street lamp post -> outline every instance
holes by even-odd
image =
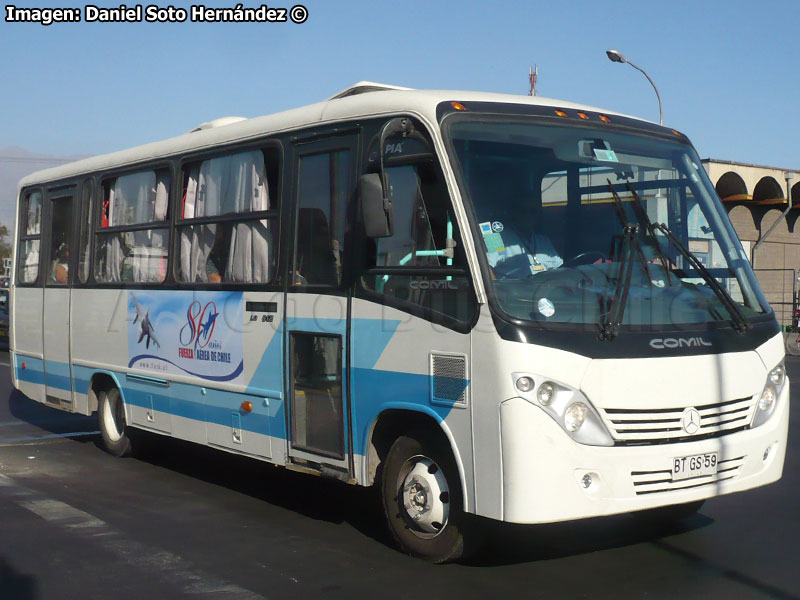
[[[642,73],[645,76],[652,86],[657,96],[659,108],[659,122],[663,127],[663,115],[662,104],[659,92],[655,84],[648,74],[642,69],[627,59],[617,50],[607,50],[606,53],[609,59],[613,62],[626,63]]]

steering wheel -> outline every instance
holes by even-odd
[[[595,263],[599,260],[607,260],[608,256],[604,252],[596,250],[585,251],[563,261],[562,267],[571,267]]]
[[[531,265],[527,254],[522,253],[499,261],[493,268],[495,276],[499,279],[524,279],[531,276]]]

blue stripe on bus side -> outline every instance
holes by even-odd
[[[372,369],[388,345],[400,324],[401,320],[379,319],[365,319],[353,318],[352,323],[352,337],[358,341],[351,354],[354,367]],[[258,364],[248,385],[248,393],[258,394],[260,390],[283,390],[283,352],[284,324],[280,323]],[[300,331],[343,334],[346,321],[342,319],[308,318],[290,318],[288,326],[290,331]]]
[[[75,393],[88,394],[89,385],[92,377],[98,373],[104,373],[111,374],[111,372],[100,369],[93,368],[77,365],[72,365],[72,371],[75,388]],[[116,372],[114,375],[118,382],[123,380]]]
[[[40,359],[18,354],[15,354],[14,357],[16,376],[18,380],[36,384],[44,385],[45,381],[44,376],[44,362]],[[24,363],[25,368],[22,367]]]
[[[44,365],[45,373],[45,382],[47,387],[60,389],[61,390],[71,391],[70,369],[69,364],[45,359]]]
[[[432,377],[426,374],[418,374],[363,368],[353,368],[351,372],[351,383],[353,391],[354,412],[358,419],[354,419],[353,440],[356,453],[366,456],[366,444],[371,426],[382,411],[393,408],[417,410],[430,416],[438,422],[444,421],[452,409],[452,405],[433,405],[430,401]],[[469,380],[460,380],[463,391],[469,384]]]
[[[55,361],[47,361],[20,354],[14,354],[14,368],[18,380],[68,391],[72,390],[70,379],[69,364]],[[86,393],[88,386],[88,380],[75,377],[76,392]],[[21,367],[24,363],[25,368]]]
[[[240,411],[242,401],[250,400],[254,408],[251,413],[241,413],[242,419],[241,425],[243,430],[285,438],[285,423],[282,401],[273,398],[269,398],[269,406],[264,406],[265,396],[231,392],[171,381],[168,388],[143,382],[128,380],[124,373],[111,372],[119,383],[125,402],[130,405],[150,409],[173,416],[227,426],[231,426],[231,413]],[[73,372],[85,382],[88,390],[88,382],[92,375],[99,371],[84,367],[73,366]],[[265,421],[257,417],[269,418],[269,431],[265,430]]]
[[[84,394],[88,394],[89,383],[92,375],[92,371],[85,368],[80,368],[73,365],[73,380],[75,393]],[[79,370],[84,369],[84,371]]]
[[[283,355],[284,334],[287,327],[291,331],[315,332],[345,335],[346,319],[292,317],[285,323],[280,323],[260,360],[248,385],[247,393],[257,395],[264,390],[284,390]],[[351,352],[353,366],[365,369],[372,369],[378,361],[400,325],[402,321],[391,319],[365,319],[355,318],[351,320],[352,338],[358,340]],[[284,405],[281,401],[281,418],[271,420],[272,436],[287,439],[286,421],[283,415]],[[352,419],[355,431],[363,429],[357,424],[362,420],[360,411],[354,409]],[[362,452],[358,434],[354,433],[354,444],[355,452]],[[427,402],[428,395],[420,397],[419,402]],[[349,451],[349,439],[345,438],[346,451]],[[225,412],[225,418],[229,420],[230,414]],[[355,386],[351,394],[356,397]],[[409,374],[412,378],[417,376]]]
[[[191,384],[171,382],[169,388],[155,387],[143,382],[126,380],[124,373],[108,372],[114,375],[119,383],[126,402],[135,406],[151,408],[162,413],[193,420],[227,426],[231,426],[231,413],[239,411],[242,401],[249,400],[254,404],[252,413],[242,413],[242,430],[268,434],[281,440],[287,437],[284,402],[276,398],[268,398],[269,406],[264,405],[265,396],[260,394],[228,392]],[[441,422],[452,410],[452,406],[434,405],[430,404],[431,377],[427,375],[365,368],[353,368],[351,375],[353,394],[353,442],[355,454],[365,455],[369,428],[380,413],[388,408],[418,410]],[[43,361],[15,355],[15,365],[18,379],[33,383],[44,384]],[[73,366],[77,392],[86,393],[90,379],[98,370],[80,366]],[[69,380],[58,376],[59,388],[69,390]],[[264,419],[268,419],[269,428],[266,432]],[[58,370],[62,369],[67,363],[59,363]],[[469,382],[465,379],[462,383],[465,389]],[[26,369],[21,368],[21,362],[26,362]]]

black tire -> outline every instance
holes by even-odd
[[[676,522],[690,517],[694,515],[701,509],[706,500],[699,500],[694,502],[665,506],[645,511],[644,514],[650,520],[660,523],[667,523]]]
[[[100,431],[105,449],[114,456],[119,457],[131,456],[133,447],[130,436],[127,430],[124,406],[120,392],[115,386],[106,390],[101,390],[98,394],[98,418]]]
[[[402,551],[410,555],[437,563],[451,562],[465,555],[464,519],[460,479],[449,446],[433,440],[421,433],[415,433],[397,438],[391,447],[382,465],[380,486],[383,508],[389,529]],[[444,489],[439,495],[440,504],[435,501],[433,492],[429,500],[427,492]],[[435,515],[444,514],[436,508],[443,509],[447,516],[442,524],[437,521]],[[406,508],[403,494],[416,508]],[[411,512],[422,518],[422,525],[411,517]],[[412,497],[408,493],[418,490]]]

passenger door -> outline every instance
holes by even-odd
[[[296,144],[294,148],[295,185],[291,216],[292,250],[288,267],[289,280],[286,316],[289,408],[288,413],[288,453],[292,462],[323,464],[347,476],[351,474],[349,438],[349,419],[346,358],[348,353],[349,268],[346,263],[345,242],[348,206],[353,195],[356,136],[339,136],[320,141]]]
[[[47,256],[42,273],[44,284],[43,319],[44,334],[43,339],[44,367],[47,402],[71,409],[72,405],[72,383],[70,359],[70,312],[71,298],[70,289],[73,276],[71,254],[74,224],[73,213],[73,189],[63,191],[49,192],[47,199],[49,236],[46,248]]]

